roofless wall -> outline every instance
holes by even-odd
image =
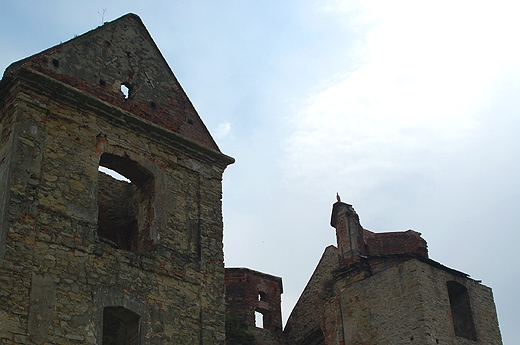
[[[223,171],[234,160],[221,153],[138,17],[127,15],[72,40],[11,65],[0,84],[0,258],[0,337],[2,343],[153,344],[225,344],[224,274],[222,241],[221,182]],[[99,171],[100,166],[121,173],[127,180],[121,181]]]

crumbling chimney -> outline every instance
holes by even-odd
[[[331,226],[336,229],[336,233],[340,266],[344,266],[356,262],[360,262],[360,256],[367,256],[364,238],[364,231],[361,225],[357,214],[351,205],[339,201],[333,204],[331,219]]]

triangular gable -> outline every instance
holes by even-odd
[[[6,70],[4,77],[10,77],[21,68],[34,70],[72,86],[100,99],[123,109],[212,149],[219,150],[216,144],[168,65],[139,17],[134,14],[128,14],[64,43],[51,48],[13,64]],[[121,90],[123,84],[130,90],[127,99]]]
[[[324,252],[312,275],[293,309],[287,321],[284,331],[291,339],[297,339],[298,343],[315,330],[320,329],[321,323],[323,318],[326,298],[329,292],[328,290],[333,280],[333,271],[337,269],[339,264],[338,259],[338,250],[334,245],[329,245]]]

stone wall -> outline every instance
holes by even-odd
[[[328,247],[289,319],[286,329],[281,333],[281,278],[247,269],[223,269],[222,174],[233,159],[221,153],[139,18],[131,13],[72,40],[9,66],[0,84],[0,344],[99,344],[110,341],[118,344],[225,344],[225,314],[243,323],[244,339],[257,345],[272,344],[328,345],[345,344],[502,344],[491,290],[461,273],[429,260],[425,241],[414,231],[378,234],[363,229],[352,206],[339,201],[334,205],[330,224],[337,228],[338,248]],[[130,182],[117,181],[97,171],[100,165],[125,175]],[[255,311],[264,315],[263,328],[255,327]],[[121,93],[122,86],[128,89],[127,97]]]
[[[13,90],[5,89],[0,94],[0,99],[4,99],[4,102],[0,102],[0,263],[1,263],[5,253],[5,242],[8,223],[7,222],[7,212],[9,189],[9,181],[11,158],[11,154],[13,142],[12,139],[14,119],[17,113],[16,109],[16,105],[12,102],[15,96]]]
[[[352,206],[338,201],[333,207],[331,223],[336,229],[338,248],[328,247],[325,252],[290,316],[284,331],[290,343],[305,345],[325,345],[348,344],[370,345],[381,344],[502,344],[491,289],[469,278],[466,274],[446,267],[428,258],[426,241],[415,231],[376,233],[363,229]]]
[[[296,305],[288,319],[284,331],[288,336],[291,344],[306,344],[310,339],[323,337],[323,331],[325,328],[324,320],[326,303],[332,293],[333,273],[338,267],[338,252],[337,248],[333,246],[327,247]]]
[[[418,267],[417,271],[421,284],[423,297],[427,308],[425,308],[425,319],[430,321],[429,329],[427,331],[431,338],[439,339],[440,344],[450,343],[457,344],[502,344],[495,305],[491,288],[488,287],[455,271],[442,269],[438,269],[434,266],[423,263],[415,263]],[[449,282],[455,282],[465,287],[468,293],[473,321],[476,332],[476,342],[456,335],[454,329],[453,314],[450,307],[450,301],[447,284]]]
[[[223,344],[225,319],[221,203],[221,181],[223,170],[231,161],[217,152],[190,143],[167,130],[143,121],[129,113],[113,108],[63,84],[37,73],[22,70],[8,85],[4,84],[0,95],[11,97],[11,103],[2,109],[0,183],[4,186],[0,209],[3,259],[0,264],[0,343],[99,344],[102,338],[103,314],[106,307],[122,307],[129,315],[133,313],[139,317],[141,344]],[[146,235],[150,248],[144,251],[118,248],[98,235],[98,169],[101,157],[105,152],[131,161],[154,176],[154,188],[150,191],[151,219]]]
[[[304,334],[300,325],[308,325],[307,337],[312,337],[318,325],[323,334],[324,340],[323,344],[362,344],[366,345],[385,344],[502,344],[492,293],[490,289],[458,272],[441,266],[433,262],[412,259],[398,262],[388,269],[380,270],[377,274],[369,275],[362,269],[356,269],[350,272],[349,276],[335,281],[334,286],[324,301],[307,299],[307,303],[298,303],[289,320],[286,331],[296,344],[306,344],[298,334]],[[468,290],[473,323],[476,330],[476,338],[456,335],[447,284],[454,281]],[[299,321],[292,316],[301,314],[302,307],[304,311]],[[306,310],[317,310],[319,315],[314,315]],[[297,326],[292,325],[295,320]]]

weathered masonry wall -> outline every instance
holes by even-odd
[[[10,165],[12,153],[12,142],[13,124],[16,113],[15,105],[10,102],[13,96],[11,92],[6,90],[4,97],[6,101],[0,103],[0,187],[0,263],[1,263],[5,253],[5,244],[7,228],[8,224],[7,219],[7,211],[9,191],[9,187]]]
[[[136,318],[140,331],[131,336],[138,336],[141,344],[223,344],[225,319],[221,203],[221,181],[223,170],[230,161],[221,158],[218,153],[191,144],[169,131],[141,120],[129,113],[111,107],[69,87],[36,73],[24,70],[1,91],[8,101],[2,111],[0,134],[0,201],[1,251],[4,257],[0,264],[0,344],[33,343],[40,344],[101,343],[103,322],[119,309]],[[144,222],[138,216],[135,221],[148,230],[136,239],[144,245],[125,249],[98,234],[98,169],[103,153],[119,157],[151,175],[154,182],[148,196],[150,203]]]
[[[284,331],[289,343],[307,345],[361,344],[366,345],[389,344],[502,344],[495,307],[491,290],[463,273],[444,266],[428,258],[426,241],[417,232],[410,230],[402,232],[376,233],[363,229],[352,206],[338,201],[333,206],[331,225],[336,227],[338,247],[328,246],[291,314]]]
[[[226,301],[228,313],[246,321],[248,325],[255,326],[255,311],[263,314],[264,316],[262,328],[273,331],[282,331],[281,310],[281,293],[283,292],[281,278],[270,275],[245,268],[226,268],[226,273],[225,277],[226,285]]]
[[[331,245],[326,248],[312,276],[306,286],[295,307],[292,311],[285,327],[284,332],[289,336],[289,343],[294,344],[303,344],[313,345],[323,344],[319,342],[324,340],[324,335],[323,331],[325,327],[324,323],[326,302],[330,297],[333,279],[334,279],[333,273],[338,267],[338,249]]]
[[[416,263],[420,267],[417,271],[419,276],[420,281],[424,281],[424,289],[422,295],[425,300],[425,318],[430,321],[430,326],[429,333],[432,338],[439,339],[440,344],[453,342],[455,344],[502,344],[495,305],[491,288],[488,287],[474,280],[457,275],[448,271],[436,269],[433,266],[422,263]],[[454,310],[450,308],[451,301],[448,294],[450,283],[455,283],[466,288],[468,293],[470,310],[473,323],[475,330],[475,337],[474,341],[467,336],[459,336],[454,329],[455,317]]]
[[[326,305],[324,328],[326,344],[354,343],[369,344],[501,344],[501,340],[496,313],[490,289],[472,280],[445,270],[438,269],[427,263],[413,259],[402,263],[368,278],[352,276],[350,280],[337,281],[334,288],[336,292]],[[455,334],[448,292],[447,283],[453,281],[466,287],[468,291],[474,325],[476,329],[476,339],[470,339]],[[365,272],[358,272],[363,276]]]
[[[281,278],[245,268],[226,268],[225,278],[226,290],[226,312],[229,317],[233,319],[232,322],[238,322],[244,324],[248,332],[254,336],[256,345],[271,344],[273,345],[285,343],[282,337],[281,296],[283,290]]]
[[[139,18],[131,13],[74,39],[10,65],[0,83],[0,344],[107,344],[116,345],[179,344],[218,345],[244,343],[257,345],[438,344],[502,344],[491,289],[428,258],[426,241],[415,231],[376,233],[363,229],[353,206],[339,201],[333,205],[331,225],[336,228],[338,248],[329,245],[290,317],[285,330],[281,332],[281,278],[244,268],[223,269],[222,178],[225,167],[235,161],[220,151]],[[102,167],[121,174],[127,179],[118,180],[98,170]],[[262,325],[255,323],[255,312],[264,318]]]

